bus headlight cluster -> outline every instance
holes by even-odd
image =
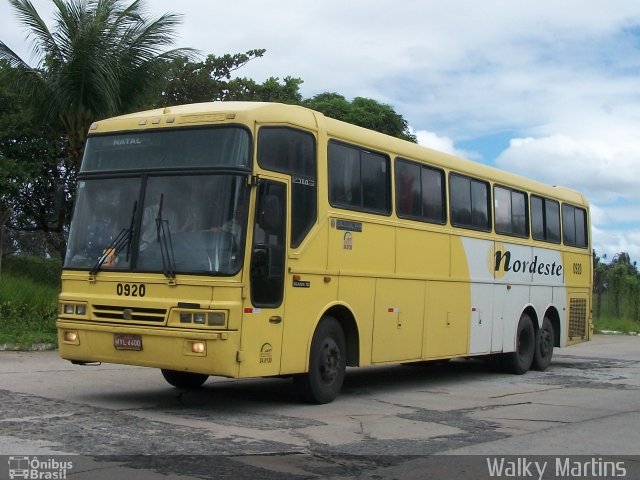
[[[73,303],[61,302],[61,312],[65,315],[70,315],[85,316],[87,312],[87,305],[80,303]]]
[[[189,324],[216,327],[224,327],[227,322],[227,315],[225,311],[179,311],[179,320],[180,324]]]

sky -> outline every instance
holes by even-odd
[[[266,55],[247,64],[237,73],[260,82],[271,76],[302,78],[301,92],[306,98],[324,92],[336,92],[350,99],[362,95],[390,105],[406,119],[421,144],[552,184],[566,186],[583,192],[590,199],[594,249],[610,261],[618,252],[627,252],[640,263],[640,1],[622,0],[349,0],[235,0],[231,2],[212,0],[146,0],[151,17],[168,12],[181,14],[183,21],[177,32],[175,46],[196,48],[203,54],[221,55],[265,47]],[[0,0],[0,39],[28,60],[31,47],[7,0]],[[31,0],[44,19],[52,26],[52,1]]]

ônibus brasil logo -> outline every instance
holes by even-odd
[[[12,480],[16,479],[37,480],[63,480],[67,479],[67,471],[73,469],[73,462],[67,461],[62,461],[51,458],[41,459],[37,457],[21,456],[10,456],[8,461],[9,473],[9,478]]]

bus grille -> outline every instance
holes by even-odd
[[[577,337],[584,338],[585,334],[587,314],[587,300],[583,298],[570,298],[569,315],[569,337],[573,338]]]
[[[134,307],[95,305],[93,305],[93,315],[99,319],[111,320],[147,322],[164,322],[166,314],[166,309]]]

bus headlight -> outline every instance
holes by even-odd
[[[65,343],[76,345],[79,345],[79,336],[77,331],[68,330],[64,330],[63,333],[63,339]]]
[[[75,315],[84,317],[87,313],[87,303],[68,303],[64,300],[61,304],[61,310],[62,314],[67,315]]]
[[[225,328],[227,324],[228,311],[224,310],[203,310],[190,309],[188,310],[176,309],[172,312],[170,323],[179,325],[185,327],[189,326],[198,328],[205,327]]]
[[[210,312],[207,317],[208,319],[207,324],[210,326],[224,326],[226,323],[226,316],[224,312]]]

